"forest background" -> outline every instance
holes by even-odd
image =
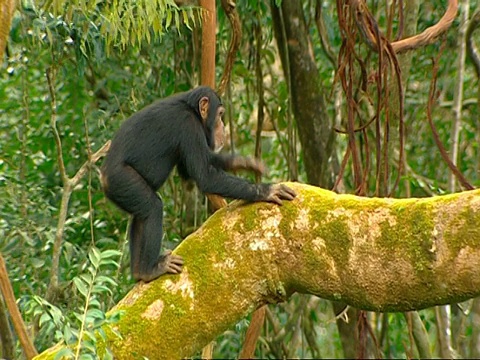
[[[43,351],[59,341],[78,345],[76,357],[94,358],[96,337],[90,335],[104,323],[116,320],[104,316],[133,286],[128,267],[127,217],[105,199],[97,176],[103,147],[126,117],[155,100],[200,84],[201,30],[198,7],[169,8],[169,1],[121,2],[23,2],[16,4],[0,81],[0,246],[18,303],[36,348]],[[356,2],[304,1],[283,0],[280,4],[266,1],[246,1],[235,4],[241,31],[232,69],[226,67],[232,31],[224,2],[217,4],[216,62],[217,80],[226,71],[231,75],[223,94],[230,147],[224,150],[262,158],[270,170],[264,181],[292,180],[317,185],[340,193],[399,198],[435,196],[479,186],[480,70],[476,48],[480,41],[478,4],[463,0],[453,21],[439,37],[406,52],[387,46],[386,38],[390,42],[419,33],[439,22],[453,1],[366,2],[371,17],[351,11]],[[364,356],[392,358],[424,355],[419,338],[434,357],[480,357],[480,300],[406,313],[384,313],[366,312],[311,296],[296,294],[288,302],[269,306],[255,356],[261,358],[321,357],[328,358],[355,357],[361,350]],[[172,248],[207,219],[210,213],[205,196],[183,184],[174,173],[160,192],[165,204],[165,244]],[[249,317],[216,339],[213,357],[232,358],[239,355],[249,322]],[[4,304],[0,302],[0,324],[3,356],[10,359],[22,356],[20,345],[12,338]]]

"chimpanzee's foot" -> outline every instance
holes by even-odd
[[[171,250],[167,250],[159,257],[157,267],[150,273],[134,273],[133,276],[136,281],[140,281],[149,282],[154,280],[164,274],[178,274],[182,272],[183,262],[184,264],[183,258],[177,255],[173,254]]]
[[[178,274],[182,272],[182,268],[184,263],[183,258],[177,255],[173,254],[171,250],[167,250],[159,257],[158,264],[158,271],[160,271],[160,274],[168,273],[173,274]]]

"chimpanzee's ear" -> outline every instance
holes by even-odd
[[[205,96],[201,98],[199,102],[199,111],[202,119],[205,125],[208,116],[209,104],[209,98],[206,96]]]

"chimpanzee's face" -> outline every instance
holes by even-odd
[[[223,147],[225,143],[225,128],[222,117],[223,117],[225,110],[225,109],[222,105],[218,107],[215,121],[214,134],[214,145],[215,145],[213,150],[218,153]]]

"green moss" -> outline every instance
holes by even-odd
[[[396,203],[390,207],[391,214],[396,222],[392,225],[388,220],[380,224],[381,232],[381,238],[376,242],[379,246],[384,248],[385,261],[394,261],[399,255],[404,259],[408,259],[412,266],[417,272],[421,272],[420,277],[424,278],[435,260],[433,239],[434,223],[432,213],[433,208],[430,202],[426,201],[419,201],[414,204],[410,203],[410,206],[405,206],[401,203]],[[395,248],[395,252],[390,250]]]
[[[337,208],[338,214],[332,215],[335,210],[335,202],[332,197],[328,198],[318,201],[311,205],[309,216],[309,221],[312,229],[309,236],[322,239],[325,243],[327,252],[337,263],[337,268],[341,269],[346,268],[348,264],[349,250],[352,245],[352,240],[350,236],[347,222],[348,218],[348,214],[342,214],[346,207]],[[318,262],[318,256],[312,253],[312,261]]]
[[[346,218],[342,216],[342,217],[329,221],[320,233],[320,235],[324,240],[326,245],[326,249],[329,255],[334,259],[337,264],[337,268],[342,269],[348,267],[349,251],[352,245],[352,240],[349,234],[348,227],[346,223]]]
[[[453,257],[454,256],[458,255],[459,251],[465,247],[478,248],[480,245],[480,216],[478,212],[470,207],[466,207],[457,214],[455,216],[445,231],[446,243]]]
[[[480,194],[480,189],[469,192],[469,197],[464,197],[465,206],[455,214],[449,214],[447,210],[444,221],[446,221],[445,228],[443,236],[452,258],[456,257],[461,249],[466,247],[477,248],[480,246],[480,212],[467,204],[471,201],[475,202]],[[435,205],[440,211],[446,207],[451,203],[457,201],[460,193],[443,196],[439,199],[436,199]]]
[[[228,233],[224,230],[223,215],[224,210],[220,210],[208,219],[208,225],[204,225],[205,236],[201,237],[196,237],[195,241],[185,241],[177,248],[177,253],[183,257],[190,273],[201,273],[208,274],[212,277],[199,276],[195,283],[196,286],[200,287],[213,281],[218,272],[216,271],[210,271],[209,266],[216,260],[225,258],[226,254],[226,250],[225,246],[229,238]],[[209,258],[213,253],[216,259]]]
[[[297,207],[287,202],[284,202],[283,206],[279,207],[282,215],[282,218],[279,225],[279,230],[282,235],[286,239],[292,238],[292,223],[298,216],[299,211]]]
[[[258,227],[259,218],[257,214],[258,211],[262,208],[261,206],[257,207],[251,206],[246,206],[242,208],[241,215],[243,219],[241,221],[237,222],[238,225],[242,225],[242,233],[253,231]],[[262,204],[260,205],[264,205],[266,204]]]

